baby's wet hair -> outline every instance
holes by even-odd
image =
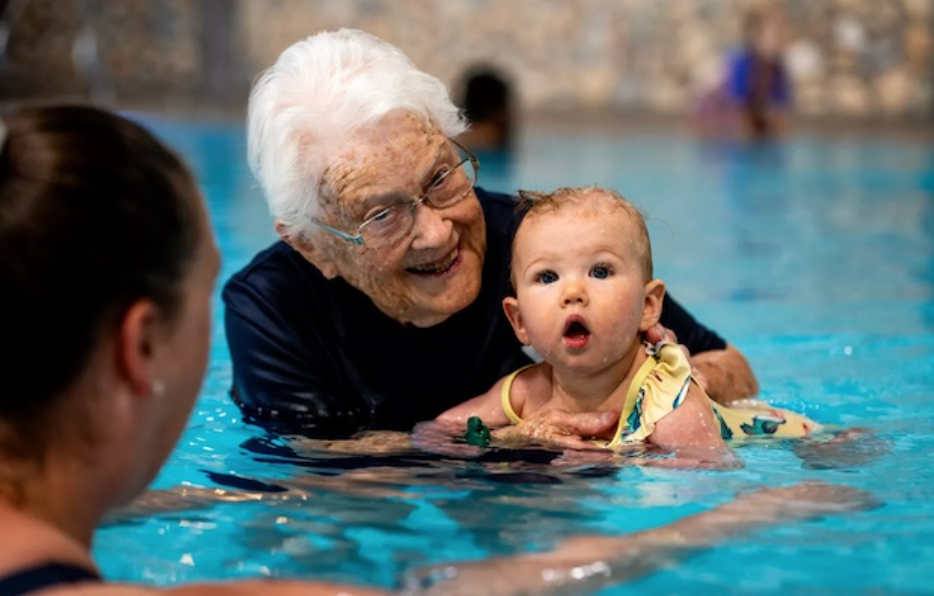
[[[530,217],[557,212],[567,206],[590,205],[597,209],[599,205],[613,205],[628,215],[630,220],[636,228],[638,239],[642,247],[642,265],[645,281],[653,280],[653,271],[651,245],[645,217],[641,210],[615,190],[597,185],[580,187],[562,187],[550,192],[523,190],[518,191],[517,211],[523,215],[523,222]],[[611,200],[596,202],[597,198],[605,198]]]

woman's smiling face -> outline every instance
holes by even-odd
[[[486,242],[485,222],[479,202],[471,187],[464,199],[440,210],[425,203],[416,208],[414,226],[409,234],[394,244],[372,249],[357,245],[321,230],[311,238],[289,242],[328,277],[339,276],[367,295],[382,312],[397,321],[423,327],[436,325],[468,306],[479,295]],[[435,126],[410,113],[396,110],[374,125],[353,133],[347,146],[324,176],[330,192],[323,193],[317,219],[329,226],[353,234],[364,221],[386,207],[406,205],[421,197],[438,174],[452,168],[462,159],[455,147]]]

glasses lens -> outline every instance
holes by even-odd
[[[372,249],[384,247],[396,243],[408,235],[414,226],[416,210],[421,201],[417,201],[406,205],[397,205],[385,209],[366,221],[359,229],[364,245]],[[445,208],[456,204],[467,196],[477,180],[478,161],[469,153],[454,168],[435,180],[427,190],[422,200],[426,200],[433,208]]]
[[[393,243],[404,237],[411,229],[414,223],[413,209],[408,205],[398,205],[385,209],[363,224],[360,230],[364,245],[370,248],[379,248]]]
[[[427,192],[427,201],[436,208],[444,208],[454,205],[465,197],[473,186],[476,180],[476,170],[471,160],[465,159],[432,185]]]

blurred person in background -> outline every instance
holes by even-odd
[[[461,90],[461,105],[470,126],[458,139],[466,148],[476,152],[498,151],[509,150],[513,144],[515,132],[513,98],[512,86],[508,79],[494,68],[485,66],[476,66],[465,72],[462,81],[458,86]]]
[[[701,97],[695,113],[695,128],[701,136],[718,137],[735,137],[760,140],[778,137],[787,132],[792,104],[792,92],[788,71],[782,59],[786,41],[786,25],[782,14],[772,7],[750,11],[744,16],[742,28],[743,46],[729,55],[723,80]]]

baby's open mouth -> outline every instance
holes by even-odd
[[[588,343],[591,333],[582,320],[576,317],[571,317],[566,322],[563,335],[566,345],[570,348],[582,348]]]
[[[451,269],[458,259],[460,250],[456,248],[443,258],[437,261],[407,268],[408,272],[421,275],[438,275],[446,272]]]
[[[564,333],[564,337],[575,338],[579,338],[587,336],[590,334],[589,330],[582,322],[576,321],[572,321],[567,326]]]

